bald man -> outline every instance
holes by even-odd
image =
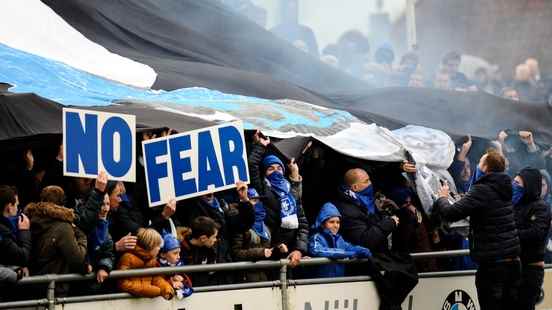
[[[379,212],[375,205],[374,192],[371,180],[367,172],[363,169],[356,168],[347,171],[344,177],[344,185],[340,187],[335,204],[342,216],[341,232],[346,240],[354,244],[369,248],[373,252],[386,252],[388,248],[388,237],[397,227],[399,223],[398,217],[385,215]]]

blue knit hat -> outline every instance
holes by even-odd
[[[163,236],[163,246],[161,250],[161,253],[166,253],[175,249],[180,248],[180,243],[172,234],[168,233]]]
[[[277,164],[281,166],[282,167],[282,171],[285,172],[285,167],[283,163],[277,156],[273,155],[269,155],[265,157],[264,158],[262,161],[263,170],[266,171],[268,167],[274,164]]]

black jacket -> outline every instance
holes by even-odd
[[[541,188],[542,176],[539,170],[530,168],[526,168],[520,171],[519,175],[523,180],[525,193],[521,201],[514,207],[521,246],[522,251],[521,256],[522,262],[527,264],[530,263],[539,262],[544,260],[544,251],[546,239],[550,226],[551,216],[549,207],[541,198]]]
[[[491,173],[479,178],[463,198],[451,205],[446,198],[441,198],[436,201],[434,212],[447,221],[454,222],[470,216],[470,242],[471,256],[476,262],[485,263],[491,263],[498,260],[520,256],[520,243],[514,217],[514,212],[512,204],[512,191],[511,178],[503,173]]]
[[[396,228],[395,222],[392,218],[377,211],[373,214],[369,214],[366,208],[355,201],[338,190],[337,197],[338,197],[334,204],[342,215],[342,220],[340,232],[345,239],[354,244],[369,248],[373,253],[383,253],[388,251],[388,237]]]
[[[261,173],[261,163],[266,149],[261,145],[257,144],[253,144],[248,158],[250,178],[250,183],[258,192],[263,197],[262,201],[266,209],[266,215],[265,222],[272,234],[272,245],[276,247],[281,243],[285,243],[289,251],[299,250],[304,255],[308,253],[308,241],[309,225],[303,209],[301,201],[302,191],[302,183],[298,182],[290,181],[292,194],[296,200],[297,214],[299,225],[298,229],[289,229],[281,228],[281,215],[280,217],[281,206],[279,200],[273,192],[269,184]]]
[[[0,215],[0,250],[2,254],[0,256],[0,265],[17,266],[23,267],[28,266],[31,249],[31,234],[30,230],[21,230],[15,235],[12,233],[11,224],[8,219]]]

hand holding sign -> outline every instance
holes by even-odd
[[[96,179],[95,184],[95,189],[102,193],[105,193],[106,188],[108,180],[108,177],[105,171],[101,171]]]
[[[166,219],[169,219],[176,211],[176,201],[175,199],[171,199],[165,206],[162,212],[162,216]]]
[[[238,193],[239,199],[240,201],[245,202],[249,201],[249,199],[247,193],[248,189],[248,185],[245,182],[239,181],[237,182],[236,183],[236,189]]]
[[[258,130],[254,133],[253,140],[254,142],[264,146],[265,147],[266,147],[271,143],[270,138],[265,136]]]

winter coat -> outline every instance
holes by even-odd
[[[102,269],[109,272],[113,269],[115,259],[114,248],[114,244],[108,230],[109,228],[109,222],[106,220],[99,220],[96,228],[88,237],[88,257],[92,266],[95,271]]]
[[[126,278],[118,280],[118,286],[121,291],[127,292],[135,296],[151,298],[161,296],[166,299],[171,299],[175,293],[170,283],[162,276],[144,276],[142,277],[136,277]],[[160,266],[156,258],[137,245],[134,249],[123,254],[117,266],[117,270],[126,270],[146,268],[152,268]]]
[[[503,173],[488,173],[475,182],[469,191],[463,198],[451,205],[447,198],[441,198],[436,201],[433,212],[446,221],[454,222],[470,216],[470,242],[471,256],[474,261],[481,263],[491,263],[498,260],[509,258],[514,258],[520,255],[520,243],[515,221],[512,203],[512,191],[511,178]]]
[[[309,240],[309,255],[316,257],[324,257],[334,259],[361,257],[370,257],[371,253],[368,249],[360,246],[355,246],[348,242],[346,242],[340,234],[333,234],[327,229],[323,228],[323,223],[327,220],[333,217],[337,217],[341,218],[341,215],[335,206],[330,203],[326,203],[322,208],[316,220],[314,227],[314,231]],[[341,277],[345,276],[345,269],[343,265],[339,264],[334,264],[330,265],[324,265],[317,268],[317,272],[318,277]]]
[[[87,235],[91,233],[96,227],[98,220],[98,215],[100,211],[104,198],[104,194],[95,189],[93,189],[90,193],[86,199],[76,201],[74,206],[75,214],[75,225],[80,229]]]
[[[337,194],[337,199],[334,204],[342,216],[340,232],[344,238],[352,243],[369,249],[374,253],[380,253],[387,252],[389,248],[388,243],[388,236],[395,230],[397,225],[394,220],[390,217],[381,213],[377,210],[374,214],[369,214],[367,209],[340,191]]]
[[[232,253],[235,261],[256,261],[270,259],[265,257],[264,250],[271,247],[271,243],[270,238],[267,240],[260,238],[256,232],[252,229],[244,233],[235,235],[232,239]],[[266,272],[262,270],[257,271],[245,271],[239,274],[237,277],[244,282],[254,282],[267,281],[268,279]],[[264,228],[269,231],[267,227]]]
[[[521,259],[524,264],[539,262],[544,260],[545,244],[550,227],[551,217],[549,206],[540,198],[542,177],[540,171],[536,169],[526,168],[520,171],[519,175],[523,180],[525,191],[521,201],[514,206],[516,218],[517,227],[521,244]]]
[[[224,254],[219,252],[217,245],[211,248],[194,246],[191,242],[191,230],[188,229],[184,232],[180,233],[182,250],[183,254],[182,256],[186,265],[193,265],[212,264],[229,262]],[[220,285],[233,283],[233,273],[229,272],[210,272],[208,273],[193,273],[191,277],[194,285],[195,286]]]
[[[26,267],[29,262],[31,250],[31,234],[30,230],[22,230],[14,229],[11,222],[4,216],[0,216],[0,250],[2,254],[0,257],[0,265]]]
[[[32,203],[26,207],[25,212],[31,221],[32,245],[30,268],[31,274],[35,275],[50,274],[86,273],[87,271],[85,260],[87,251],[87,239],[85,234],[73,224],[76,218],[74,210],[46,202]],[[63,295],[67,294],[69,287],[67,283],[56,285],[56,295]]]
[[[263,197],[262,201],[266,209],[266,215],[265,222],[272,234],[272,246],[276,247],[282,243],[286,244],[290,253],[291,251],[298,250],[304,254],[308,253],[308,235],[309,225],[303,209],[301,201],[302,195],[302,185],[301,181],[297,182],[290,180],[291,188],[291,193],[296,200],[297,214],[299,225],[298,229],[287,229],[281,227],[281,206],[279,200],[272,190],[269,183],[261,173],[261,163],[266,150],[262,145],[254,144],[248,157],[249,163],[250,180],[251,184],[259,193]]]
[[[226,262],[231,262],[231,237],[236,234],[243,233],[251,228],[255,220],[254,209],[248,202],[243,202],[228,205],[224,200],[219,200],[221,211],[210,206],[200,198],[185,201],[180,207],[177,207],[176,216],[180,224],[186,227],[190,227],[193,220],[200,216],[205,216],[211,218],[220,226],[218,236],[218,240],[216,246],[217,255]]]

